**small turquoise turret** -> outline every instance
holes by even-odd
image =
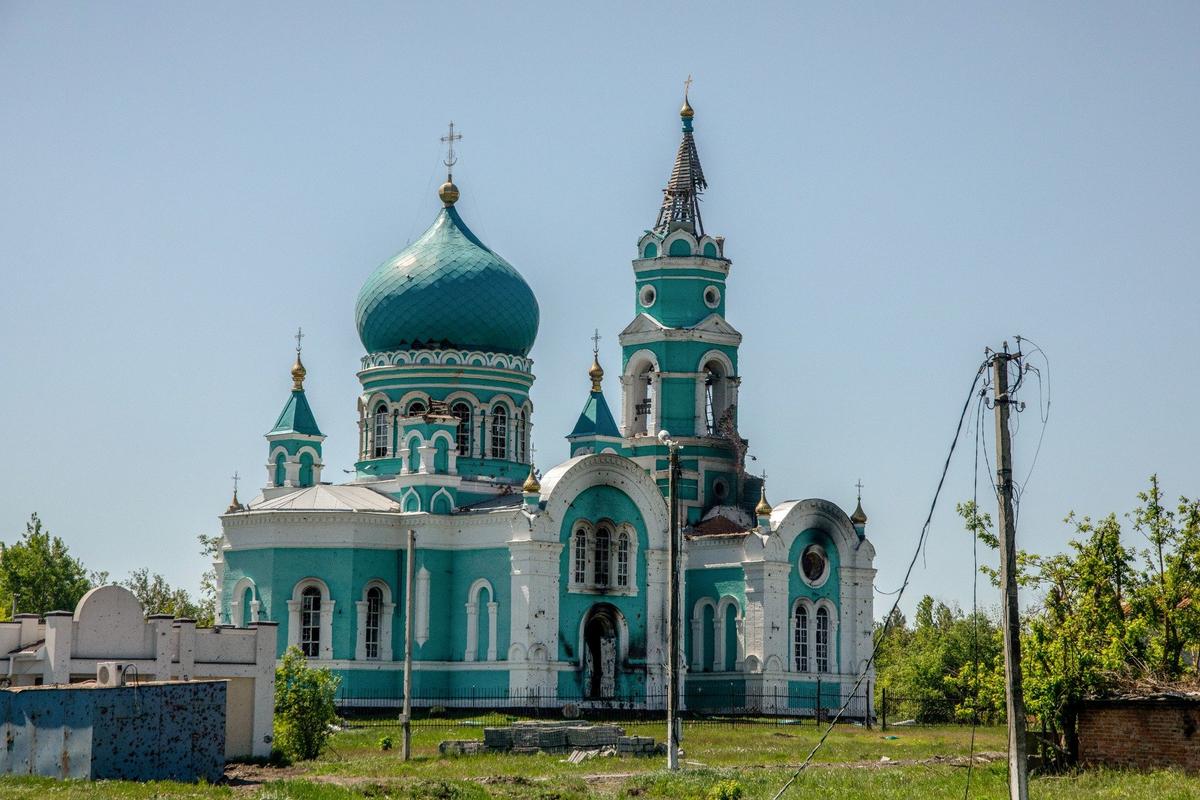
[[[593,363],[588,373],[591,383],[591,389],[582,411],[573,430],[567,437],[570,444],[570,455],[573,456],[603,452],[607,449],[613,452],[620,452],[622,442],[620,433],[602,391],[602,383],[604,371],[598,362],[598,347],[593,347]],[[594,343],[598,342],[599,337],[598,333],[593,337]]]
[[[268,475],[267,486],[272,489],[309,487],[319,483],[322,466],[322,445],[325,437],[319,429],[303,388],[303,383],[307,373],[301,358],[301,348],[297,346],[296,359],[291,371],[293,385],[291,393],[274,426],[266,435],[269,446],[269,459],[266,466]],[[302,331],[297,333],[297,342],[303,337]]]

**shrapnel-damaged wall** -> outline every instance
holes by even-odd
[[[0,737],[7,745],[0,748],[0,773],[85,779],[170,780],[192,782],[202,778],[213,783],[222,777],[225,759],[226,687],[225,681],[194,681],[186,682],[147,683],[109,688],[85,684],[0,690]]]
[[[1078,733],[1079,737],[1079,761],[1086,765],[1136,769],[1172,767],[1195,772],[1200,771],[1200,697],[1169,695],[1085,701],[1080,710]]]

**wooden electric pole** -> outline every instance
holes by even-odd
[[[414,580],[415,542],[415,530],[409,529],[407,533],[405,596],[405,639],[403,685],[402,732],[403,730],[402,757],[404,761],[409,761],[411,754],[411,713],[413,629]]]
[[[1021,353],[1008,354],[1006,342],[1003,353],[994,353],[992,358],[997,457],[997,486],[999,509],[1000,577],[1003,596],[1002,618],[1006,687],[1006,709],[1008,722],[1009,800],[1028,800],[1028,761],[1026,749],[1026,716],[1023,696],[1020,646],[1020,624],[1017,579],[1016,534],[1013,501],[1012,459],[1009,420],[1013,401],[1009,394],[1008,371],[1010,362],[1020,363]]]
[[[679,587],[679,549],[678,486],[680,474],[679,445],[669,440],[663,432],[659,437],[667,444],[669,451],[669,482],[668,497],[669,509],[668,576],[669,581],[667,630],[668,652],[666,675],[667,760],[669,770],[677,770],[679,766],[679,737],[678,716],[679,694],[679,612],[680,608]]]

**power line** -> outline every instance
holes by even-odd
[[[990,356],[980,366],[974,376],[967,397],[964,402],[933,498],[925,521],[922,527],[915,550],[905,573],[905,577],[891,609],[885,619],[879,635],[874,644],[871,654],[844,702],[806,758],[774,796],[774,800],[779,800],[810,764],[842,716],[875,662],[880,647],[890,631],[892,620],[910,580],[912,572],[923,548],[949,468],[954,453],[961,435],[964,421],[981,376],[986,372],[991,362]]]

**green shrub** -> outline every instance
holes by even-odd
[[[743,788],[740,783],[735,780],[726,780],[715,783],[710,789],[707,796],[709,800],[742,800],[744,792]]]
[[[394,744],[392,737],[388,735],[383,735],[378,741],[378,746],[381,751],[389,751],[393,748]]]
[[[327,669],[310,669],[306,658],[297,646],[287,648],[276,672],[275,701],[275,745],[291,759],[304,760],[317,758],[326,745],[331,734],[331,726],[337,719],[334,700],[341,680]]]

